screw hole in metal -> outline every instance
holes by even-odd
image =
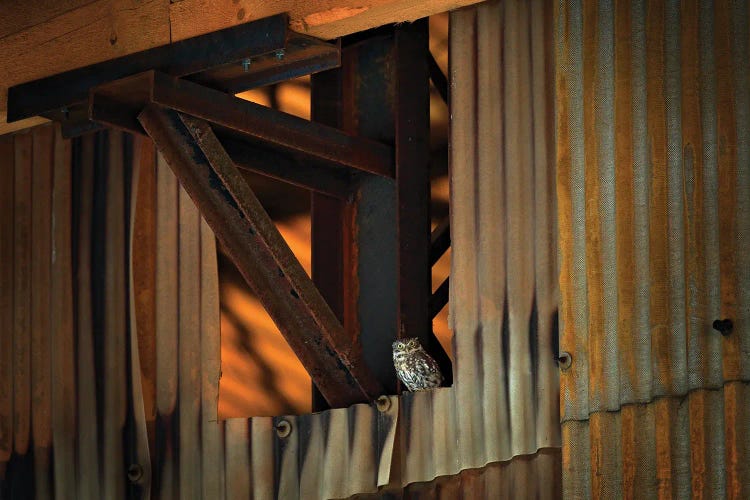
[[[137,483],[143,476],[143,469],[140,464],[134,463],[129,466],[127,471],[127,475],[128,479],[131,483]]]
[[[377,409],[381,412],[386,412],[390,409],[391,405],[391,401],[389,397],[384,395],[380,395],[376,400],[376,405]]]
[[[284,438],[288,437],[291,433],[292,429],[291,423],[286,420],[280,420],[276,425],[276,432],[279,438]]]
[[[572,363],[572,356],[569,352],[562,351],[557,359],[559,367],[562,371],[565,371],[571,367]]]
[[[718,320],[713,321],[712,326],[713,328],[724,336],[726,336],[730,334],[733,328],[733,324],[732,320],[727,318],[722,320],[716,319]]]

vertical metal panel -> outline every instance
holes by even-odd
[[[201,491],[200,406],[200,354],[197,348],[200,344],[201,323],[200,312],[200,262],[200,214],[186,192],[181,188],[179,194],[179,261],[179,291],[178,376],[178,397],[179,421],[178,435],[180,495],[184,497],[198,497]]]
[[[176,498],[179,491],[176,487],[177,483],[177,451],[176,434],[172,431],[176,420],[176,411],[178,384],[178,330],[179,326],[178,291],[179,287],[178,250],[178,209],[179,185],[174,175],[162,156],[158,154],[156,176],[156,249],[156,279],[155,309],[160,312],[156,316],[156,403],[157,413],[156,432],[160,434],[157,444],[155,463],[155,492],[166,498]]]
[[[451,210],[452,254],[451,264],[453,276],[466,276],[461,287],[450,286],[450,324],[455,333],[453,338],[454,354],[457,359],[474,356],[479,326],[477,294],[477,282],[476,243],[478,239],[474,222],[475,206],[473,201],[466,203],[452,203]],[[452,14],[450,29],[450,80],[460,76],[462,84],[451,86],[452,129],[461,131],[452,141],[450,152],[451,165],[472,167],[474,163],[476,128],[476,79],[474,55],[476,51],[476,9],[460,10]],[[474,457],[482,452],[474,450],[481,445],[481,408],[474,390],[479,379],[478,365],[474,363],[464,366],[457,362],[454,383],[458,405],[464,410],[457,413],[458,439],[458,454],[462,463],[472,463]],[[474,174],[454,175],[450,177],[451,200],[461,199],[472,200],[476,191]],[[457,309],[454,304],[462,304]]]
[[[483,316],[483,345],[482,384],[485,394],[482,416],[486,446],[501,456],[506,456],[510,453],[509,416],[507,410],[502,403],[507,399],[507,369],[503,355],[503,327],[506,293],[506,220],[501,215],[505,208],[504,156],[497,153],[503,150],[503,109],[502,88],[494,83],[498,76],[503,74],[502,43],[503,5],[497,2],[480,5],[477,9],[477,59],[484,62],[477,69],[477,99],[485,105],[477,107],[476,125],[482,147],[477,149],[477,169],[483,181],[477,185],[478,227],[494,226],[495,231],[490,231],[478,241],[478,267],[484,271],[478,274],[479,306]]]
[[[536,333],[536,344],[530,348],[541,357],[557,354],[558,344],[559,275],[557,225],[557,199],[555,190],[554,95],[551,90],[553,73],[552,39],[552,11],[551,4],[542,0],[536,0],[530,3],[532,112],[534,156],[534,258],[535,300],[537,324]],[[547,447],[559,442],[559,369],[549,358],[536,361],[535,388],[536,437]]]
[[[30,345],[31,353],[31,431],[34,453],[35,487],[37,498],[49,498],[53,493],[53,488],[49,480],[50,476],[52,435],[51,420],[51,338],[51,296],[52,178],[53,166],[52,155],[54,136],[54,129],[50,126],[35,128],[32,133],[33,139],[31,185],[31,313]]]
[[[141,467],[143,472],[140,477],[131,478],[132,483],[140,487],[137,491],[143,497],[151,497],[152,471],[151,456],[155,450],[154,428],[155,408],[155,280],[155,156],[153,145],[143,137],[133,141],[132,170],[129,240],[130,246],[129,279],[128,285],[130,292],[129,308],[131,332],[129,340],[131,388],[131,405],[133,420],[134,443],[130,452],[132,463]],[[149,423],[152,430],[149,437]]]
[[[77,237],[78,251],[77,261],[78,271],[75,284],[77,295],[77,397],[78,433],[76,437],[78,448],[78,467],[77,471],[78,497],[86,500],[99,498],[101,494],[100,478],[101,474],[101,466],[98,456],[99,428],[97,414],[95,365],[92,294],[91,252],[94,186],[94,135],[83,136],[79,144],[78,161],[79,186],[76,214],[79,221]]]
[[[550,85],[551,53],[543,25],[551,20],[551,11],[543,3],[510,2],[488,3],[473,9],[451,14],[451,220],[452,237],[451,320],[455,334],[457,374],[455,412],[459,455],[452,474],[464,467],[476,467],[559,444],[555,338],[557,307],[557,258],[554,234],[555,202],[551,192],[554,176]],[[416,424],[419,399],[415,398],[411,408],[412,425]],[[418,452],[406,457],[418,461]]]
[[[233,418],[225,421],[225,453],[224,458],[225,468],[224,475],[226,487],[226,498],[251,498],[251,476],[248,472],[251,466],[250,445],[248,430],[251,422],[247,419]]]
[[[735,245],[736,252],[735,271],[737,275],[736,282],[737,319],[736,332],[739,339],[740,352],[744,354],[744,359],[739,360],[743,380],[750,380],[750,255],[742,249],[750,248],[750,71],[746,62],[750,56],[750,7],[747,2],[731,1],[732,76],[735,91],[736,121],[736,205],[734,213],[736,222]],[[726,239],[732,238],[728,233]]]
[[[0,326],[0,375],[0,477],[5,477],[5,470],[13,449],[13,294],[13,265],[1,265],[0,270]],[[0,262],[14,264],[14,239],[13,235],[14,225],[14,179],[14,143],[12,137],[1,137],[0,142],[0,173],[6,180],[0,186]]]
[[[51,432],[54,466],[54,497],[59,498],[74,498],[76,494],[76,414],[74,402],[76,397],[74,312],[73,293],[72,189],[71,148],[70,141],[63,140],[59,130],[55,129],[52,161],[53,179],[51,198],[51,266],[50,343],[51,361],[50,372],[52,381],[51,390]]]
[[[107,135],[109,140],[106,165],[104,169],[106,198],[104,213],[104,277],[103,342],[103,447],[101,458],[103,465],[103,495],[107,498],[122,498],[125,494],[125,463],[123,439],[127,408],[126,373],[127,304],[125,267],[126,263],[126,249],[125,177],[122,153],[122,133],[111,130]]]
[[[31,181],[32,163],[32,134],[26,133],[15,136],[14,239],[14,280],[13,351],[14,409],[13,423],[14,435],[14,452],[19,455],[25,455],[29,449],[31,418],[31,370],[30,347],[31,305],[31,231],[30,227],[32,195]]]
[[[746,457],[746,411],[735,405],[746,396],[748,357],[748,312],[743,289],[749,267],[740,242],[747,247],[750,156],[740,158],[748,150],[748,4],[743,2],[679,0],[652,3],[614,1],[585,0],[558,2],[556,9],[556,56],[558,183],[562,268],[561,279],[563,326],[561,349],[572,353],[572,367],[562,374],[563,462],[565,495],[578,497],[601,496],[622,492],[627,496],[683,496],[738,497],[745,493],[740,484],[748,482],[747,468],[739,463]],[[725,337],[711,327],[714,319],[731,318],[735,328]],[[576,321],[576,310],[590,312],[583,321]],[[577,217],[580,202],[587,204],[585,217]]]

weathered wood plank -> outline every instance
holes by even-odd
[[[15,169],[13,229],[14,248],[13,301],[13,412],[14,445],[16,453],[23,455],[28,451],[31,420],[31,247],[31,199],[32,139],[31,134],[16,135],[15,146]]]
[[[79,0],[77,7],[68,9],[50,18],[48,13],[32,26],[0,38],[0,130],[0,134],[37,124],[42,120],[36,118],[7,126],[4,121],[7,108],[7,88],[14,85],[157,46],[170,43],[170,33],[168,13],[169,0],[158,0],[147,2],[136,0],[119,1],[115,0]],[[4,2],[0,9],[0,19],[6,20],[6,14],[19,11],[21,2]],[[53,54],[64,54],[64,57],[54,57]]]
[[[266,0],[185,0],[170,5],[170,18],[173,40],[178,40],[279,13],[288,12],[290,16],[290,25],[293,30],[324,39],[331,39],[378,26],[406,21],[411,21],[478,2],[478,0],[366,0],[355,2],[348,0],[338,0],[323,2],[312,2],[301,0],[286,0],[270,2]]]
[[[52,432],[51,425],[51,369],[50,346],[52,337],[50,333],[51,279],[51,243],[52,167],[52,155],[54,131],[51,125],[35,128],[32,134],[33,139],[31,185],[31,331],[31,408],[32,438],[34,446],[34,458],[35,486],[38,498],[47,498],[52,495],[49,470]]]
[[[72,211],[71,143],[60,136],[60,130],[56,127],[52,160],[53,171],[51,229],[52,244],[51,265],[51,296],[50,347],[52,356],[51,373],[53,382],[51,388],[52,416],[52,436],[54,463],[54,489],[56,498],[74,498],[76,494],[76,416],[75,405],[70,403],[76,399],[74,319],[73,302]]]
[[[0,262],[10,264],[0,265],[0,476],[12,452],[13,444],[13,300],[13,265],[14,241],[14,142],[11,137],[0,139],[0,175],[5,181],[0,184]]]

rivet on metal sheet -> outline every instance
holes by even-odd
[[[138,483],[143,476],[143,469],[140,464],[134,463],[129,466],[127,471],[127,475],[128,479],[131,483]]]
[[[278,60],[282,60],[284,57],[285,53],[284,49],[280,49],[276,51],[275,55]]]
[[[251,59],[249,58],[244,58],[241,63],[243,68],[244,72],[248,72],[251,64]]]
[[[279,438],[286,438],[291,434],[292,428],[291,423],[286,420],[282,420],[277,423],[276,427],[276,431]]]
[[[565,371],[571,367],[572,363],[572,356],[569,352],[562,351],[557,359],[559,366],[562,371]]]
[[[731,319],[726,319],[720,320],[718,319],[713,322],[712,327],[719,332],[724,336],[728,336],[731,332],[733,328],[733,323]]]
[[[389,397],[385,395],[382,395],[377,398],[376,402],[376,406],[379,411],[385,413],[390,409],[391,405],[391,401]]]

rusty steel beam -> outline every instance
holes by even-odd
[[[225,64],[234,63],[284,48],[287,34],[288,19],[286,15],[277,15],[207,34],[150,49],[11,87],[8,92],[8,109],[7,118],[9,122],[69,107],[86,100],[92,87],[148,70],[155,69],[177,76],[191,75]]]
[[[184,80],[179,79],[157,72],[150,71],[92,89],[90,103],[91,120],[137,132],[141,128],[136,120],[137,113],[149,102],[203,119],[215,125],[216,133],[222,140],[226,137],[274,148],[298,155],[301,159],[392,178],[394,174],[393,148],[378,142],[346,133],[336,128],[312,122]]]
[[[204,121],[149,104],[139,115],[139,120],[205,218],[243,276],[251,286],[327,401],[334,407],[343,407],[356,403],[372,401],[382,392],[382,386],[363,362],[359,346],[346,337],[343,327],[295,257],[220,143],[210,126]]]
[[[319,193],[311,193],[311,251],[312,279],[344,327],[347,334],[353,341],[360,342],[357,312],[359,292],[353,273],[357,256],[354,237],[353,216],[356,205],[356,198],[349,200],[335,199]],[[341,129],[342,69],[334,69],[311,76],[311,121]],[[313,385],[312,398],[312,411],[323,411],[329,407],[317,388]]]
[[[341,318],[347,333],[362,343],[366,361],[389,392],[396,392],[397,386],[392,360],[391,343],[398,335],[419,337],[426,348],[438,360],[449,384],[452,372],[449,359],[432,332],[429,302],[431,296],[429,194],[429,83],[426,59],[427,26],[425,20],[403,29],[390,27],[359,34],[342,42],[342,69],[319,74],[312,79],[312,119],[393,146],[397,168],[395,179],[371,176],[355,177],[358,190],[350,202],[344,202],[317,195],[312,196],[312,244],[313,278]],[[314,397],[315,410],[323,408]]]
[[[434,334],[431,321],[433,317],[430,310],[431,284],[430,181],[429,163],[430,155],[429,81],[430,75],[428,62],[430,58],[428,19],[424,19],[397,27],[394,33],[395,127],[396,183],[398,258],[398,307],[399,337],[418,337],[425,348],[436,360],[444,376],[446,385],[452,383],[452,367],[451,360]]]
[[[431,236],[430,259],[430,266],[434,266],[450,247],[451,243],[450,232],[450,222],[449,218],[447,218],[433,230]]]
[[[444,103],[449,104],[449,88],[447,78],[439,66],[432,53],[428,51],[428,60],[430,79],[441,97]]]
[[[449,298],[449,277],[446,278],[430,297],[429,305],[430,313],[430,318],[433,319],[438,315],[448,302]]]

